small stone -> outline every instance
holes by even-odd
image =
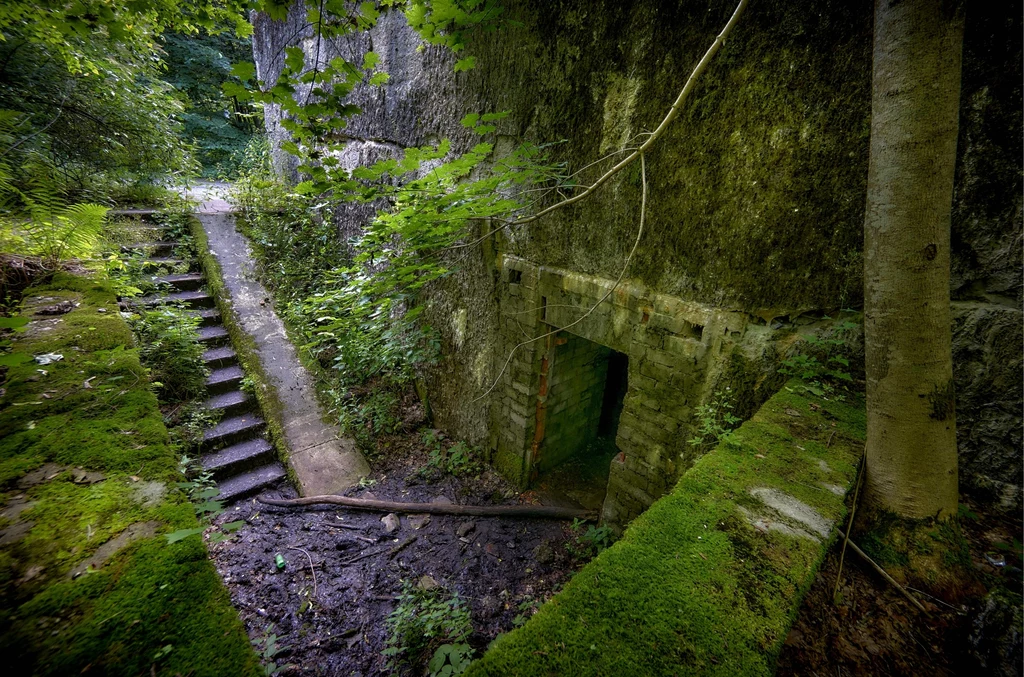
[[[106,308],[97,308],[97,313],[104,313],[108,312]]]
[[[381,518],[384,529],[386,533],[394,533],[400,526],[400,521],[397,515],[393,513],[390,513]]]
[[[163,483],[156,481],[147,481],[135,486],[133,492],[133,499],[144,507],[154,507],[162,501],[166,491],[166,487]]]
[[[19,582],[23,584],[28,582],[37,577],[43,572],[44,568],[39,565],[33,565],[28,568]]]
[[[428,514],[417,514],[408,516],[408,524],[414,529],[418,530],[428,525],[431,520],[431,516]]]
[[[549,543],[546,541],[536,547],[533,552],[533,557],[539,564],[546,565],[553,561],[554,557],[554,552]]]
[[[72,481],[77,484],[93,484],[105,480],[105,475],[99,472],[91,471],[87,471],[80,467],[76,467],[72,472]]]
[[[433,590],[441,586],[432,576],[424,575],[417,581],[417,587],[422,590],[427,591]]]
[[[440,505],[452,505],[453,503],[451,500],[444,496],[438,496],[431,499],[429,503]]]
[[[476,528],[475,522],[469,521],[468,522],[464,522],[459,525],[456,530],[456,535],[461,538],[466,536]]]
[[[492,616],[499,612],[501,607],[501,603],[496,597],[490,595],[484,596],[481,601],[481,606],[486,616]]]

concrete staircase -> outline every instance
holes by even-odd
[[[189,308],[191,313],[200,318],[199,340],[207,348],[202,358],[210,371],[207,383],[206,407],[219,415],[219,423],[205,431],[197,449],[203,466],[212,473],[220,489],[219,500],[226,503],[241,499],[286,479],[286,471],[277,458],[276,450],[266,437],[266,425],[255,398],[241,388],[245,373],[240,364],[213,298],[205,289],[205,278],[201,272],[154,275],[151,280],[167,290],[136,300],[136,304],[148,307],[171,303]],[[173,257],[178,242],[155,240],[149,242],[126,246],[126,250],[143,251],[147,254],[146,264],[157,268],[175,269],[183,260]]]

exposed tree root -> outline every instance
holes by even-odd
[[[558,507],[521,505],[509,506],[480,506],[428,503],[407,503],[353,498],[335,495],[323,495],[291,499],[276,499],[259,496],[258,501],[264,504],[282,507],[295,507],[325,504],[339,505],[360,510],[388,512],[481,516],[522,517],[556,519],[595,519],[597,514],[593,511]]]
[[[888,582],[893,586],[916,607],[928,616],[928,610],[900,584],[869,556],[854,543],[850,541],[847,535],[841,530],[837,530],[839,534],[854,552],[867,562],[871,566]]]

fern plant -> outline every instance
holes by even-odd
[[[55,270],[70,259],[90,257],[96,249],[103,231],[107,208],[96,204],[82,203],[60,206],[52,202],[39,202],[32,198],[28,198],[29,215],[30,219],[25,228],[29,253],[40,257],[45,267],[50,270]]]

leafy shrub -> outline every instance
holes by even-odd
[[[807,382],[804,389],[820,397],[836,396],[837,388],[853,382],[850,370],[851,334],[859,327],[856,323],[845,320],[824,336],[810,336],[805,338],[805,348],[783,360],[780,373],[791,376],[795,376]]]
[[[731,413],[733,405],[729,399],[729,390],[728,386],[725,391],[716,391],[712,397],[697,407],[694,418],[696,427],[693,431],[693,437],[687,441],[697,454],[701,454],[711,450],[720,442],[727,440],[732,431],[742,420]]]
[[[584,521],[575,518],[570,527],[570,537],[566,542],[566,549],[573,558],[579,561],[591,559],[611,545],[613,541],[613,533],[609,527],[603,526],[586,525]]]
[[[427,667],[430,677],[455,677],[464,674],[472,660],[473,650],[468,644],[445,644],[437,648]]]
[[[469,611],[456,592],[449,593],[442,588],[423,589],[404,579],[397,606],[387,619],[386,626],[389,634],[383,654],[388,657],[392,668],[422,662],[428,652],[434,651],[444,644],[461,644],[471,633],[472,629]],[[440,672],[445,665],[454,666],[452,661],[447,658],[431,663],[438,667],[436,674],[462,674],[457,672]],[[462,664],[461,657],[469,655],[460,649],[455,657],[458,665]]]
[[[479,453],[462,440],[450,445],[446,445],[446,436],[439,431],[431,429],[423,432],[422,441],[428,448],[428,462],[420,471],[421,475],[428,476],[445,473],[455,476],[474,475],[482,471],[483,465],[479,459]]]
[[[174,402],[197,398],[205,392],[205,381],[209,373],[202,359],[205,348],[199,343],[197,330],[201,319],[182,310],[168,305],[153,310],[143,311],[133,326],[140,346],[142,358],[151,370],[152,377],[160,391],[161,397]]]

